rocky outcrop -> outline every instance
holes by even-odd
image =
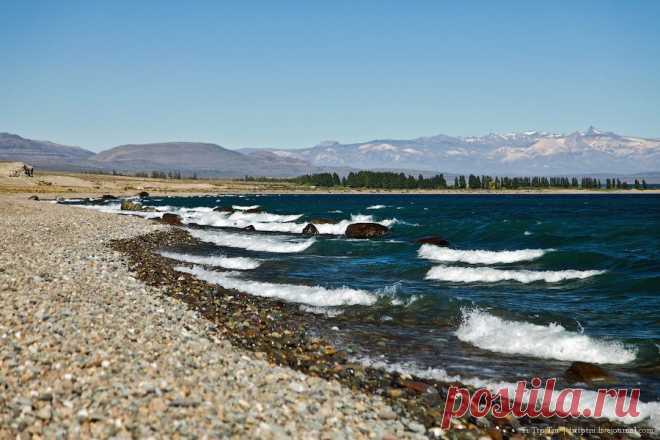
[[[348,226],[345,232],[346,237],[351,238],[363,239],[379,237],[385,235],[389,232],[388,228],[382,225],[375,223],[355,223]]]
[[[141,191],[143,192],[138,193],[138,197],[143,198],[149,197],[149,193],[145,191]]]
[[[416,241],[417,244],[429,244],[441,247],[446,247],[450,246],[450,243],[445,239],[439,236],[426,236],[428,237],[423,237],[417,240]]]
[[[134,202],[130,200],[122,200],[121,205],[121,210],[128,211],[132,211],[151,212],[156,211],[152,208],[143,206],[139,203]]]
[[[261,213],[264,211],[260,208],[250,208],[252,209],[241,210],[241,212],[246,213]]]
[[[587,383],[603,381],[609,381],[612,379],[608,372],[596,365],[585,362],[575,361],[572,364],[564,374],[567,379],[572,383],[582,382],[583,383]]]
[[[35,195],[31,196],[27,199],[30,200],[39,201],[39,197]]]
[[[312,223],[308,223],[304,228],[302,232],[305,235],[318,235],[319,233],[318,229]]]
[[[118,199],[118,197],[113,195],[107,194],[103,194],[101,198],[103,200],[114,200]]]
[[[242,229],[245,231],[256,231],[255,227],[253,225],[249,225],[245,227]]]
[[[164,213],[161,219],[161,222],[167,224],[171,225],[175,225],[177,226],[182,224],[181,222],[181,218],[179,215],[171,213]]]

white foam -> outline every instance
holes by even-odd
[[[470,264],[487,264],[510,263],[537,259],[555,249],[525,249],[509,251],[468,250],[453,249],[445,247],[441,247],[429,244],[423,244],[418,251],[419,257],[435,261],[446,262],[462,262]]]
[[[200,256],[163,251],[158,253],[164,257],[188,263],[199,264],[235,270],[248,270],[255,269],[260,266],[261,263],[257,260],[251,258],[245,257],[208,256]]]
[[[238,211],[231,213],[214,211],[211,209],[208,211],[195,211],[183,212],[184,216],[191,218],[193,220],[197,220],[197,223],[206,220],[210,222],[217,219],[217,220],[237,222],[256,222],[260,223],[281,222],[292,222],[302,217],[302,214],[285,215],[275,214],[265,212],[259,213],[249,213]]]
[[[341,309],[324,307],[304,305],[300,305],[300,310],[306,312],[315,314],[322,315],[329,317],[335,317],[343,314],[343,310]]]
[[[326,307],[349,305],[373,305],[378,298],[371,293],[363,290],[352,289],[345,287],[334,289],[330,289],[319,286],[311,286],[271,283],[247,280],[238,278],[236,273],[219,272],[209,271],[196,266],[191,269],[186,267],[176,267],[175,270],[193,275],[198,279],[219,285],[227,289],[235,289],[256,296],[275,298],[290,302]]]
[[[223,227],[244,228],[248,226],[252,226],[259,231],[296,233],[300,233],[305,225],[291,222],[300,218],[303,214],[289,215],[284,215],[265,213],[247,213],[239,211],[232,213],[211,211],[209,212],[195,212],[181,213],[184,223],[193,223],[210,226],[219,227]]]
[[[335,224],[314,224],[320,234],[339,235],[343,235],[349,225],[356,223],[361,223],[365,222],[369,223],[374,222],[373,216],[368,215],[351,215],[351,218],[342,220]],[[388,221],[377,222],[385,226]]]
[[[258,231],[291,233],[300,234],[308,223],[295,223],[303,214],[284,215],[265,213],[251,213],[239,212],[229,213],[212,211],[209,207],[210,211],[189,211],[185,212],[179,211],[184,223],[193,223],[207,226],[241,228],[252,226]],[[320,234],[337,235],[343,235],[350,224],[363,222],[374,222],[388,227],[399,221],[395,219],[387,219],[375,222],[371,215],[352,215],[350,219],[342,220],[335,224],[314,224]]]
[[[222,246],[245,249],[252,251],[259,251],[277,253],[295,253],[304,251],[314,244],[315,240],[314,238],[304,240],[296,239],[290,239],[286,237],[255,235],[257,234],[246,234],[221,231],[210,231],[191,229],[188,231],[191,236],[200,240]]]
[[[516,384],[501,381],[487,380],[476,377],[466,378],[456,375],[450,375],[444,369],[436,368],[422,368],[413,363],[388,363],[382,360],[377,360],[367,357],[351,358],[351,362],[357,362],[367,367],[380,369],[390,372],[397,372],[403,375],[412,375],[423,378],[449,383],[457,382],[477,388],[485,388],[494,393],[504,389],[508,390],[509,398],[513,401],[515,396]],[[637,409],[640,414],[636,417],[628,415],[621,417],[617,416],[615,410],[615,400],[609,398],[604,401],[602,416],[610,420],[626,424],[645,423],[656,429],[660,429],[660,402],[638,402]],[[589,390],[580,389],[582,397],[578,408],[581,414],[588,407],[592,412],[596,406],[597,392]],[[557,400],[562,390],[557,388],[551,397],[550,410],[556,409]],[[529,389],[524,393],[523,402],[529,402]],[[544,392],[540,391],[537,402],[543,402]],[[563,408],[570,406],[570,398],[564,403]]]
[[[489,268],[485,267],[471,268],[473,267],[457,267],[440,265],[430,269],[426,276],[426,279],[454,282],[472,283],[473,282],[486,282],[491,283],[505,281],[515,281],[523,283],[528,283],[542,281],[550,283],[554,283],[574,279],[583,279],[598,275],[605,273],[605,271],[597,270],[590,270],[582,271],[574,270],[552,271],[507,270]]]
[[[521,354],[539,358],[569,361],[581,361],[595,363],[623,364],[633,361],[636,357],[636,350],[626,347],[618,341],[598,340],[583,334],[569,331],[559,324],[553,323],[546,326],[526,322],[508,321],[479,309],[466,310],[465,308],[462,312],[462,321],[455,334],[461,341],[468,342],[475,346],[485,350],[508,354]]]
[[[370,210],[374,210],[383,209],[387,207],[388,206],[380,204],[378,205],[373,205],[366,208],[366,209]]]
[[[260,222],[247,219],[241,217],[249,214],[242,214],[239,216],[233,215],[227,215],[223,213],[212,212],[198,215],[186,216],[183,218],[184,223],[194,223],[209,226],[220,227],[243,228],[250,226],[254,227],[256,231],[275,232],[300,233],[305,226],[301,224],[286,222]]]
[[[260,205],[252,205],[248,206],[236,205],[232,205],[232,208],[236,210],[249,210],[256,209],[260,207]]]

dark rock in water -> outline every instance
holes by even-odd
[[[260,208],[251,208],[253,209],[242,210],[242,212],[247,213],[261,213],[264,211]]]
[[[253,225],[249,225],[245,227],[242,229],[245,231],[256,231],[255,227]]]
[[[229,207],[215,207],[213,210],[213,211],[218,212],[224,212],[233,213],[234,211],[235,210]]]
[[[416,241],[417,244],[429,244],[442,247],[447,247],[450,245],[448,241],[443,238],[439,236],[430,236],[426,237],[423,237],[417,240]]]
[[[31,196],[27,199],[29,200],[33,200],[38,201],[39,199],[39,197],[35,195]]]
[[[338,221],[330,219],[320,218],[316,218],[318,219],[314,219],[310,220],[310,223],[315,224],[336,224],[339,222]]]
[[[596,365],[590,363],[575,361],[572,364],[565,373],[566,378],[573,383],[580,382],[587,383],[601,381],[608,381],[612,379],[608,372]]]
[[[161,219],[161,222],[166,224],[173,225],[181,225],[181,217],[176,214],[170,213],[164,213]]]
[[[143,191],[138,194],[138,197],[142,198],[149,197],[149,193],[145,191]]]
[[[416,393],[422,394],[434,388],[429,384],[419,381],[406,380],[401,383],[401,387],[402,386]]]
[[[121,210],[131,211],[135,211],[150,212],[155,211],[153,208],[145,207],[140,204],[141,203],[136,203],[129,200],[122,200],[121,205]]]
[[[385,235],[389,232],[388,228],[382,225],[375,223],[355,223],[348,226],[345,232],[345,235],[350,238],[366,239],[367,238],[379,237]]]
[[[113,195],[107,194],[103,194],[101,198],[103,200],[115,200],[119,197],[117,197]]]
[[[302,233],[306,235],[318,235],[319,233],[318,229],[311,223],[310,223],[306,225],[303,230]]]

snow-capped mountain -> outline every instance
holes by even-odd
[[[333,141],[325,141],[309,149],[287,150],[268,149],[272,153],[289,158],[303,160],[316,167],[347,167],[365,169],[379,168],[432,170],[454,173],[523,174],[545,175],[554,174],[621,173],[635,173],[660,170],[660,140],[620,135],[591,127],[587,130],[564,134],[530,131],[520,133],[490,134],[484,136],[456,137],[441,135],[405,140],[375,140],[363,143],[343,144]],[[245,152],[251,155],[259,149]]]
[[[129,172],[160,170],[178,170],[203,176],[237,177],[247,175],[256,176],[285,177],[317,172],[334,171],[344,174],[354,169],[390,170],[412,174],[422,173],[524,175],[630,175],[660,171],[660,139],[625,136],[592,128],[567,135],[535,131],[464,137],[454,137],[442,135],[405,140],[382,139],[359,143],[345,144],[333,141],[326,141],[307,149],[284,149],[258,148],[231,150],[214,144],[195,142],[167,142],[152,144],[119,146],[96,154],[90,151],[44,141],[37,141],[6,133],[0,133],[0,160],[24,161],[38,167],[63,170],[116,170]]]

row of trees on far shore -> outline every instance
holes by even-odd
[[[647,181],[635,179],[633,185],[615,178],[609,178],[603,183],[600,179],[589,177],[505,177],[482,175],[456,176],[450,186],[442,173],[431,177],[425,177],[421,174],[417,177],[400,173],[388,172],[360,171],[350,173],[341,179],[337,173],[323,173],[303,175],[289,180],[297,184],[321,187],[338,187],[388,189],[484,189],[497,190],[501,189],[552,188],[577,189],[647,189]]]

